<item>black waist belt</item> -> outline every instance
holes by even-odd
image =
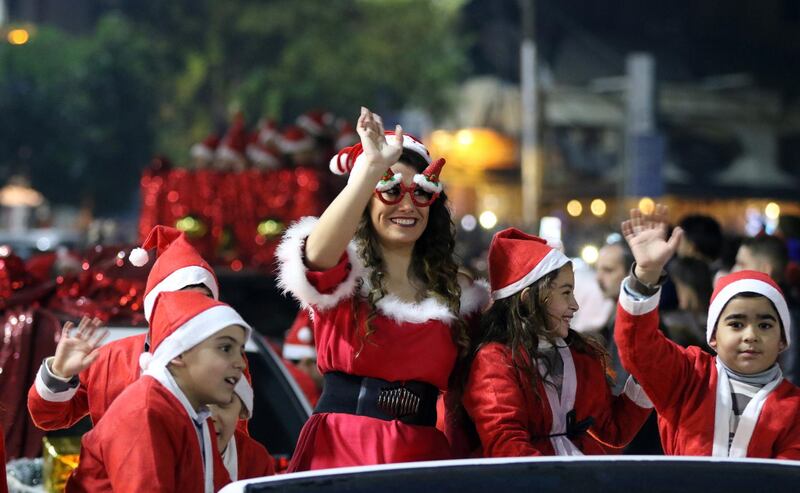
[[[339,372],[332,372],[324,374],[324,388],[314,413],[343,413],[366,416],[386,420],[399,420],[407,424],[430,426],[436,426],[436,403],[439,392],[436,386],[418,381],[392,382],[375,378],[354,376]]]
[[[541,437],[533,437],[537,439],[542,438],[548,438],[561,436],[565,436],[571,440],[576,438],[588,432],[588,430],[594,423],[594,419],[591,415],[585,419],[580,421],[576,421],[576,413],[574,409],[566,414],[567,421],[566,426],[566,432],[562,433],[551,434]]]

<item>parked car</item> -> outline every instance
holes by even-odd
[[[484,493],[498,491],[549,493],[579,492],[584,493],[618,492],[633,493],[679,492],[684,493],[732,492],[795,491],[800,481],[800,462],[756,459],[726,459],[698,457],[612,456],[583,456],[579,457],[542,457],[435,461],[310,471],[235,482],[222,489],[220,493],[257,493],[279,491],[286,493],[343,492],[354,493],[369,492],[396,493],[414,491],[426,491],[462,493]]]

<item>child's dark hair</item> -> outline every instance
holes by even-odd
[[[558,275],[560,269],[548,274],[530,286],[530,290],[527,299],[523,299],[523,290],[507,298],[496,300],[483,316],[481,320],[480,335],[472,345],[471,358],[483,345],[493,342],[504,344],[511,349],[513,364],[530,375],[531,380],[534,384],[540,377],[538,370],[538,362],[543,361],[546,367],[545,378],[551,371],[549,359],[543,358],[538,348],[541,339],[551,340],[556,337],[554,330],[548,324],[546,308],[554,280]],[[570,329],[566,340],[567,344],[577,351],[598,358],[605,372],[608,373],[609,355],[601,344],[594,339],[586,337]],[[569,268],[568,264],[560,268]]]

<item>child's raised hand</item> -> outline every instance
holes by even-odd
[[[101,343],[108,334],[108,329],[100,330],[101,321],[97,318],[93,319],[83,316],[75,332],[71,334],[74,324],[68,321],[63,325],[61,336],[57,346],[54,358],[51,364],[51,371],[57,376],[63,378],[71,378],[90,366],[98,356]]]
[[[371,166],[377,166],[382,173],[397,162],[403,150],[403,134],[401,126],[397,125],[395,131],[395,136],[385,136],[382,118],[366,108],[362,107],[356,130],[361,140],[364,157]]]
[[[653,215],[643,215],[639,209],[631,209],[630,218],[622,223],[621,227],[623,235],[630,247],[636,263],[636,276],[642,281],[649,284],[655,284],[658,280],[664,267],[671,257],[675,254],[683,233],[682,228],[676,227],[668,241],[666,238],[668,209],[665,205],[657,204]]]

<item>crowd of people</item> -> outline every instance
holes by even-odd
[[[348,466],[473,457],[620,454],[649,427],[666,455],[800,459],[800,389],[795,384],[796,294],[785,276],[789,257],[784,243],[770,235],[743,241],[729,273],[719,259],[723,242],[719,225],[708,217],[692,216],[669,228],[667,207],[660,205],[648,216],[635,209],[621,225],[622,240],[601,249],[596,274],[604,295],[617,307],[596,333],[577,332],[570,325],[579,308],[572,260],[545,240],[512,227],[495,233],[488,251],[489,282],[473,278],[454,258],[455,230],[440,174],[445,164],[399,126],[386,131],[380,116],[363,107],[356,126],[357,137],[334,154],[329,167],[348,179],[319,217],[306,217],[287,227],[275,251],[278,284],[302,306],[284,344],[284,357],[310,380],[306,390],[316,410],[302,429],[288,472]],[[95,427],[83,437],[80,460],[67,485],[67,491],[215,491],[231,481],[275,473],[268,450],[247,435],[247,419],[254,414],[252,380],[243,349],[251,328],[233,308],[221,302],[215,269],[183,231],[157,224],[129,260],[136,266],[151,265],[141,302],[149,333],[103,344],[102,320],[86,318],[76,327],[65,325],[52,356],[43,361],[28,394],[28,410],[36,426],[48,430],[64,428],[88,414]],[[246,165],[233,161],[225,172],[245,173]]]

